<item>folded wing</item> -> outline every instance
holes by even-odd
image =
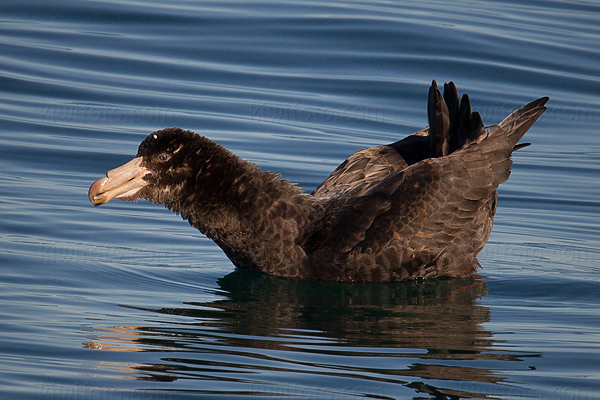
[[[357,152],[344,163],[315,191],[316,195],[330,193],[338,196],[330,200],[331,216],[320,233],[310,238],[308,245],[315,250],[314,257],[338,264],[346,270],[337,273],[358,274],[355,279],[362,279],[369,274],[369,279],[389,280],[392,274],[394,279],[416,276],[431,276],[442,275],[459,276],[471,274],[477,267],[476,255],[483,247],[490,233],[496,204],[496,188],[510,176],[511,155],[519,140],[544,111],[547,98],[538,99],[511,114],[499,124],[484,129],[478,114],[471,113],[467,98],[458,104],[455,87],[446,88],[449,100],[444,100],[434,83],[430,97],[430,125],[427,136],[421,131],[393,144]],[[420,152],[417,157],[404,154],[411,146]],[[377,153],[364,161],[369,150]],[[401,158],[395,157],[389,149],[395,150]],[[458,269],[454,271],[444,270],[445,266]],[[351,195],[355,189],[360,195]],[[357,179],[345,179],[355,175]],[[461,263],[466,264],[461,272]]]

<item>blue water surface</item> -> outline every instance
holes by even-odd
[[[600,46],[600,4],[590,1],[421,1],[246,1],[3,0],[0,10],[0,399],[245,399],[249,398],[374,399],[600,399]],[[275,171],[311,192],[345,157],[360,148],[393,142],[425,126],[427,91],[432,79],[442,82],[453,80],[489,125],[498,122],[511,111],[536,98],[550,95],[549,109],[525,137],[533,145],[516,153],[511,179],[501,187],[494,231],[480,258],[483,269],[472,279],[376,284],[314,284],[236,270],[219,248],[175,215],[153,204],[113,202],[96,209],[87,200],[88,185],[136,154],[138,143],[153,130],[175,126],[199,132],[267,170]]]

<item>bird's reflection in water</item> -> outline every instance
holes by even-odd
[[[104,350],[161,352],[153,363],[131,363],[126,366],[130,372],[128,378],[171,382],[180,379],[195,379],[216,382],[221,389],[211,389],[220,394],[268,392],[268,396],[292,394],[289,387],[279,386],[282,380],[308,382],[307,373],[320,376],[312,389],[304,388],[303,396],[321,384],[326,388],[335,379],[346,381],[343,386],[375,388],[379,385],[400,385],[435,399],[486,398],[496,390],[488,387],[484,392],[465,389],[504,383],[499,362],[519,361],[528,356],[492,349],[494,340],[483,324],[490,320],[490,310],[476,301],[487,293],[487,283],[476,279],[440,279],[391,283],[370,283],[352,284],[300,282],[246,271],[236,271],[219,280],[220,289],[213,293],[219,300],[202,303],[186,303],[180,308],[152,309],[126,306],[154,313],[148,326],[120,326],[109,329],[92,329],[93,337],[84,346]],[[389,399],[389,395],[365,392],[361,395]],[[439,385],[444,381],[454,381],[455,384]],[[155,314],[163,315],[158,322]]]

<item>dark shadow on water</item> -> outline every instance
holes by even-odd
[[[153,363],[131,363],[127,379],[172,382],[182,379],[203,380],[201,387],[206,388],[206,381],[221,383],[221,389],[199,389],[198,393],[228,395],[288,396],[296,389],[309,399],[319,385],[342,397],[349,394],[340,388],[328,387],[336,379],[358,387],[401,385],[418,393],[415,398],[447,399],[470,398],[493,398],[493,387],[508,382],[500,373],[504,362],[520,362],[525,357],[537,357],[492,349],[495,340],[483,324],[490,320],[490,310],[476,301],[487,294],[487,283],[477,279],[441,279],[384,284],[380,283],[317,283],[299,282],[246,271],[237,271],[218,280],[219,288],[212,293],[218,300],[200,303],[185,303],[179,308],[152,309],[135,306],[126,307],[151,313],[148,326],[118,326],[111,329],[92,329],[92,339],[83,345],[90,348],[119,351],[156,352],[160,354]],[[313,388],[280,386],[280,381],[270,381],[268,377],[275,373],[289,381],[302,375],[301,383],[310,379],[307,374],[314,374],[315,382]],[[389,399],[389,395],[367,391],[351,395]],[[454,381],[446,385],[440,385],[440,381]]]

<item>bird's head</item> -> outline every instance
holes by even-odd
[[[104,204],[115,198],[121,200],[133,201],[139,199],[146,199],[159,204],[167,202],[171,198],[176,198],[194,176],[193,170],[198,167],[198,160],[201,156],[197,151],[201,146],[201,140],[209,141],[194,133],[176,128],[169,128],[151,134],[140,144],[136,158],[121,166],[107,172],[106,177],[95,181],[90,187],[88,195],[91,202],[95,207]]]

